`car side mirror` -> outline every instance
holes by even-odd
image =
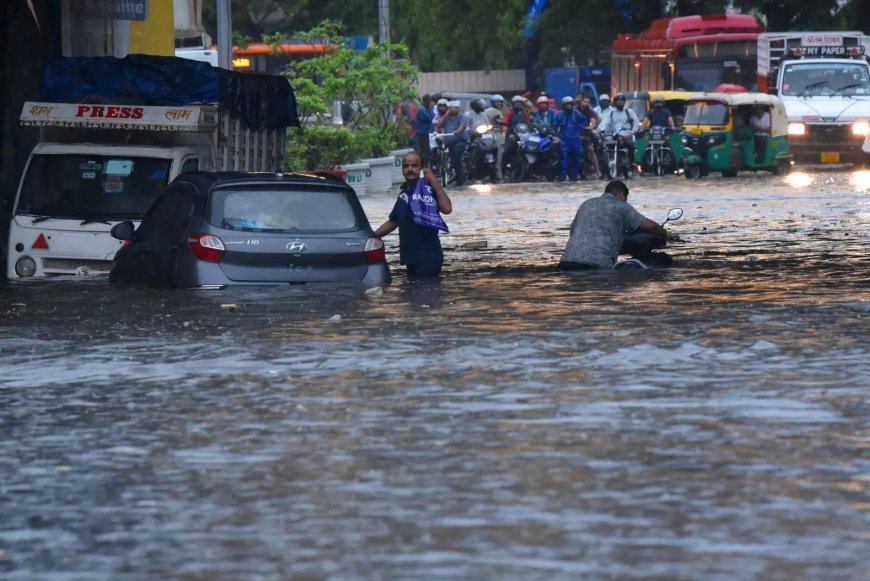
[[[113,226],[110,231],[110,235],[117,240],[128,241],[132,241],[134,236],[135,228],[134,224],[130,221],[124,221]]]

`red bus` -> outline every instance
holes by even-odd
[[[321,56],[329,49],[327,44],[284,43],[273,45],[262,43],[253,43],[244,47],[233,47],[233,53],[232,66],[234,70],[241,71],[266,73],[276,75],[281,73],[291,61]]]
[[[738,84],[755,91],[757,84],[757,37],[765,29],[754,16],[739,14],[724,14],[657,19],[646,29],[637,34],[620,34],[612,45],[612,89],[614,93],[641,90],[667,90],[710,91],[721,84]]]

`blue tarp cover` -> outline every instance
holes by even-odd
[[[49,63],[44,70],[44,100],[52,102],[99,103],[103,102],[160,105],[179,105],[199,103],[220,103],[229,109],[231,115],[240,118],[250,127],[258,129],[298,126],[295,97],[287,79],[279,76],[235,72],[213,67],[207,63],[174,57],[143,55],[130,55],[122,59],[110,57],[64,57]]]

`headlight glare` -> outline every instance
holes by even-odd
[[[855,121],[852,126],[852,135],[867,137],[870,133],[870,123],[867,121]]]
[[[806,131],[806,127],[804,123],[800,122],[793,122],[788,124],[788,135],[793,136],[801,136],[805,135]]]

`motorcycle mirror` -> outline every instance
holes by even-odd
[[[667,215],[666,223],[670,221],[675,221],[681,218],[683,214],[683,210],[680,208],[674,208],[669,211]]]

